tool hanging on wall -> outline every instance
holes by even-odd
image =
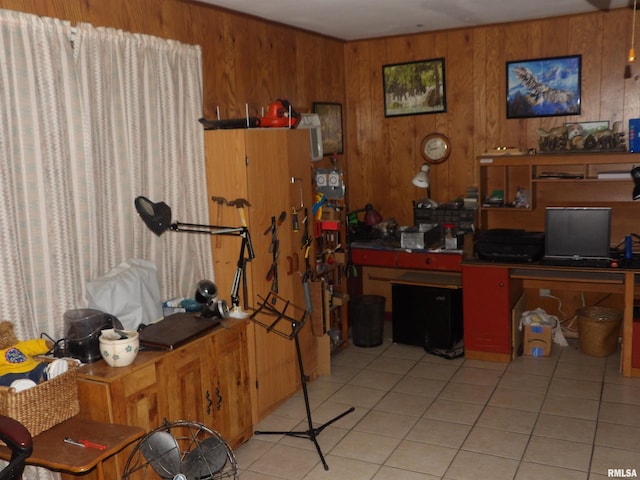
[[[303,276],[303,282],[309,279],[312,271],[309,259],[310,254],[310,250],[312,243],[312,239],[309,232],[309,226],[308,209],[304,207],[304,211],[303,224],[304,225],[303,234],[301,240],[301,250],[303,250],[303,254],[305,262],[305,272]]]
[[[313,215],[315,219],[320,220],[322,219],[322,206],[326,203],[327,199],[325,195],[320,193],[319,193],[317,194],[316,195],[316,202],[313,204],[312,209],[312,215]]]
[[[236,207],[238,209],[241,225],[246,227],[247,223],[244,208],[247,207],[252,207],[249,201],[243,198],[238,198],[228,202],[228,205]]]
[[[298,177],[291,177],[290,183],[295,186],[295,183],[299,183],[299,188],[300,202],[299,207],[292,206],[292,228],[295,232],[299,231],[299,225],[298,214],[304,207],[304,200],[303,191],[302,178]]]
[[[292,255],[288,256],[287,257],[288,266],[287,275],[291,275],[299,271],[299,258],[298,254],[294,252]]]
[[[312,243],[312,239],[309,230],[308,208],[303,208],[304,216],[302,221],[304,226],[303,233],[301,240],[301,248],[303,251],[305,265],[305,269],[301,278],[305,301],[305,308],[311,315],[314,311],[310,283],[312,279],[312,271],[309,258],[310,256],[310,250]]]
[[[282,225],[286,218],[286,212],[282,211],[278,217],[272,216],[271,221],[271,225],[265,230],[264,234],[266,235],[271,231],[271,242],[268,250],[272,253],[272,263],[267,273],[266,277],[267,281],[271,281],[271,291],[277,294],[279,289],[278,282],[278,269],[279,247],[279,241],[277,235],[278,227]]]
[[[222,206],[227,205],[227,201],[224,197],[218,196],[211,196],[211,200],[217,204],[216,225],[222,225]],[[221,236],[216,236],[216,242],[215,247],[220,249],[221,243]]]

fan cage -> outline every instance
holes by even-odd
[[[211,480],[238,479],[237,465],[234,453],[228,444],[218,432],[200,423],[184,420],[179,420],[174,422],[166,422],[162,425],[150,431],[140,439],[129,456],[125,465],[122,480]],[[184,460],[187,455],[198,447],[208,438],[215,437],[226,450],[226,461],[223,467],[217,471],[207,475],[190,478],[181,473],[177,472],[173,475],[159,475],[154,469],[149,460],[142,453],[142,448],[156,432],[167,432],[173,435],[179,448],[181,460]]]

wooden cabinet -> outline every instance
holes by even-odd
[[[522,291],[521,285],[517,282],[510,279],[510,269],[506,266],[478,265],[469,265],[465,264],[462,269],[463,305],[463,329],[465,352],[466,358],[507,362],[511,360],[512,350],[512,320],[511,311]]]
[[[218,431],[234,449],[252,436],[247,355],[247,320],[229,320],[227,328],[221,327],[202,337],[169,352],[151,351],[141,351],[132,365],[120,368],[111,368],[103,360],[83,366],[78,370],[78,382],[81,417],[97,421],[135,425],[151,430],[166,421],[191,420],[202,423]],[[121,472],[129,450],[119,455],[106,468]],[[120,478],[115,473],[111,478]]]
[[[272,278],[266,278],[273,263],[277,265],[277,294],[304,309],[305,301],[302,279],[304,264],[302,244],[303,228],[303,211],[298,212],[300,229],[293,231],[292,208],[312,208],[309,132],[305,130],[273,129],[235,129],[205,131],[205,152],[209,195],[225,201],[210,203],[210,222],[215,225],[238,226],[242,223],[242,211],[249,227],[256,258],[247,265],[247,313],[252,313],[275,286]],[[251,322],[249,329],[250,382],[252,390],[252,413],[255,424],[301,388],[294,342],[272,333]],[[223,295],[230,290],[235,273],[240,244],[239,238],[212,236],[215,281]],[[299,334],[306,372],[313,377],[317,369],[317,346],[309,325],[304,325]],[[273,252],[272,218],[278,220],[284,212],[284,222],[277,224],[278,255],[275,263]],[[241,210],[227,203],[240,198],[246,200],[251,205]],[[241,306],[246,300],[241,291]]]

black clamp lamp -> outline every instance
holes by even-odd
[[[210,318],[211,317],[226,318],[230,316],[230,311],[225,300],[218,300],[218,290],[216,284],[209,280],[204,279],[198,282],[196,291],[194,296],[196,301],[202,305],[202,309],[201,316]]]
[[[155,203],[143,196],[138,196],[135,200],[135,208],[147,227],[154,233],[159,236],[167,230],[171,230],[176,232],[195,233],[211,235],[238,236],[242,239],[237,266],[231,290],[231,301],[232,307],[229,317],[244,317],[248,316],[240,310],[239,291],[241,279],[243,286],[244,309],[247,309],[247,282],[245,273],[247,261],[253,260],[255,256],[248,228],[246,226],[234,227],[177,222],[171,223],[171,208],[164,202]]]
[[[640,167],[636,166],[630,171],[630,174],[633,180],[634,184],[634,188],[632,193],[632,197],[634,201],[640,199]]]

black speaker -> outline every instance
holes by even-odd
[[[398,284],[393,283],[392,288],[392,324],[393,341],[397,343],[421,346],[427,345],[431,348],[440,349],[451,349],[462,339],[463,333],[462,302],[462,289],[454,289]]]

